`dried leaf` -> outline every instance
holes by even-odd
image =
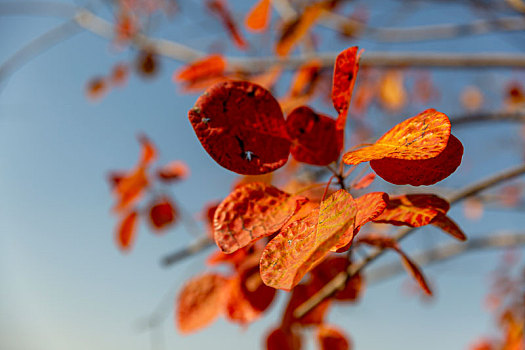
[[[463,152],[463,144],[454,136],[450,134],[446,148],[436,157],[422,160],[410,160],[391,158],[386,158],[369,161],[372,169],[384,180],[397,185],[403,185],[407,184],[415,186],[426,185],[431,185],[444,179],[451,175],[457,169],[461,163]]]
[[[122,250],[126,251],[130,249],[134,241],[136,230],[138,216],[136,211],[131,211],[125,216],[119,224],[117,230],[117,234],[116,239],[118,247]]]
[[[307,106],[303,106],[295,109],[289,114],[286,120],[286,126],[288,134],[292,141],[291,154],[298,161],[314,165],[327,165],[337,160],[341,151],[342,143],[342,134],[336,130],[336,125],[335,120],[327,116],[317,113]]]
[[[253,7],[247,15],[245,19],[245,25],[247,29],[256,32],[263,31],[267,29],[269,24],[270,16],[270,0],[259,0]]]
[[[280,289],[289,290],[298,284],[305,274],[320,263],[329,253],[347,230],[353,230],[356,213],[356,205],[350,194],[344,190],[339,190],[321,203],[319,210],[313,211],[306,217],[290,224],[268,243],[262,254],[260,265],[262,279],[266,285]]]
[[[453,237],[461,241],[465,241],[467,238],[466,236],[456,223],[446,215],[441,214],[436,216],[431,222],[431,224],[441,229],[445,232],[449,234]]]
[[[223,200],[215,212],[214,217],[214,235],[216,243],[223,252],[231,253],[259,239],[270,235],[280,230],[296,211],[304,201],[304,197],[296,198],[270,185],[263,183],[250,183],[239,187]]]
[[[222,166],[237,173],[254,175],[268,173],[281,167],[286,163],[290,150],[290,143],[281,109],[274,97],[265,89],[252,83],[240,81],[229,81],[217,84],[207,90],[197,101],[195,107],[189,111],[189,119],[202,145],[214,160]]]
[[[357,164],[375,159],[382,159],[387,157],[399,159],[414,160],[420,160],[432,158],[437,156],[444,150],[447,145],[450,133],[451,124],[447,116],[433,109],[429,109],[397,125],[385,134],[374,144],[370,146],[346,153],[343,157],[344,164]]]
[[[346,120],[351,99],[359,68],[359,60],[361,53],[358,53],[358,47],[354,46],[343,51],[337,56],[334,67],[333,79],[331,96],[334,107],[338,113],[337,124],[337,128],[340,130],[344,130],[346,124]]]
[[[317,339],[319,343],[321,350],[350,350],[350,345],[346,335],[345,336],[344,332],[332,326],[323,325],[318,328],[317,335]]]
[[[301,15],[292,21],[285,24],[278,40],[276,50],[277,55],[282,57],[288,55],[296,44],[303,38],[321,15],[325,7],[325,3],[319,2],[321,3],[315,3],[306,7]]]
[[[411,195],[404,195],[390,198],[385,209],[382,214],[375,219],[374,222],[387,223],[394,225],[406,225],[412,227],[418,227],[428,225],[436,216],[446,214],[450,206],[446,200],[432,194],[415,194]]]
[[[225,307],[230,285],[228,279],[218,274],[204,274],[187,281],[177,298],[176,316],[176,322],[178,330],[184,334],[193,332],[205,327],[211,323],[223,312]]]

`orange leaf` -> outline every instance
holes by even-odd
[[[305,95],[309,95],[313,93],[315,85],[318,80],[322,62],[318,59],[314,59],[307,62],[300,67],[294,77],[290,90],[289,94],[291,97],[295,97]]]
[[[117,203],[113,209],[117,212],[122,212],[126,210],[138,200],[149,184],[144,167],[138,167],[131,172],[132,173],[126,175],[118,181],[118,183],[115,188],[114,192],[117,197]]]
[[[332,326],[321,325],[318,329],[317,334],[317,339],[320,345],[320,350],[350,350],[350,345],[346,335],[341,330],[337,329]]]
[[[387,194],[383,192],[371,192],[355,199],[355,202],[357,210],[355,222],[355,228],[352,230],[348,230],[341,238],[332,251],[343,252],[349,249],[353,239],[363,225],[375,219],[380,215],[381,215],[387,206],[388,198],[389,198]]]
[[[444,150],[447,145],[450,133],[451,124],[447,116],[433,109],[429,109],[395,126],[385,134],[374,144],[370,146],[346,153],[343,157],[344,164],[357,164],[375,159],[382,159],[387,157],[399,159],[416,160],[429,159],[437,156]]]
[[[130,249],[135,237],[137,221],[138,217],[137,212],[133,211],[125,216],[121,221],[117,229],[117,237],[116,235],[117,244],[121,250],[125,251]]]
[[[439,214],[431,222],[431,224],[441,229],[445,232],[449,234],[453,237],[461,241],[466,241],[467,237],[455,222],[447,216],[443,214]]]
[[[361,53],[358,53],[358,47],[354,46],[343,51],[337,56],[334,67],[333,79],[331,96],[334,107],[338,113],[337,124],[337,128],[340,130],[344,130],[346,124],[346,120],[351,99],[359,68],[359,60]]]
[[[215,212],[214,217],[214,235],[216,243],[223,252],[231,253],[259,239],[279,231],[292,216],[304,201],[304,197],[293,197],[273,186],[263,183],[250,183],[239,187],[224,199]]]
[[[185,162],[179,161],[173,161],[158,169],[157,170],[157,177],[162,181],[167,182],[171,182],[184,179],[189,176],[189,169]]]
[[[344,190],[339,190],[321,203],[319,209],[311,212],[307,217],[293,222],[285,228],[274,238],[268,243],[262,254],[260,263],[261,277],[266,285],[280,289],[289,290],[299,283],[303,276],[309,271],[316,266],[325,258],[347,230],[353,230],[356,213],[356,205],[350,194]]]
[[[315,165],[327,165],[337,160],[339,156],[342,146],[342,134],[336,130],[336,125],[335,120],[327,116],[317,113],[307,106],[303,106],[295,109],[289,114],[286,120],[286,129],[292,141],[291,154],[297,161]]]
[[[428,225],[436,216],[446,214],[450,206],[446,200],[432,194],[415,194],[411,195],[404,195],[395,197],[391,197],[388,201],[387,206],[383,213],[374,220],[374,222],[387,223],[394,225],[405,225],[413,227],[418,227]]]
[[[325,7],[325,3],[321,2],[319,3],[315,3],[306,7],[301,15],[284,26],[276,46],[276,52],[279,57],[287,56],[293,48],[306,34],[315,23],[322,13]]]
[[[223,74],[226,67],[226,61],[222,55],[214,54],[201,59],[195,61],[178,71],[173,76],[174,80],[185,81],[191,82],[212,76],[220,76]]]
[[[461,163],[463,152],[463,147],[460,141],[454,136],[450,135],[446,148],[438,155],[432,158],[421,160],[410,160],[391,158],[385,158],[370,161],[371,167],[380,177],[389,182],[398,185],[403,185],[407,184],[415,186],[426,185],[431,185],[444,179],[451,175],[457,169]]]
[[[408,99],[407,97],[407,93],[404,86],[404,78],[402,72],[397,70],[392,70],[386,72],[383,76],[379,84],[379,100],[382,107],[388,111],[393,112],[397,112],[401,110],[406,104]]]
[[[268,27],[270,16],[270,0],[259,0],[253,7],[247,15],[245,19],[245,25],[247,29],[254,32],[263,31]]]
[[[142,148],[142,152],[141,157],[138,163],[142,166],[147,166],[153,161],[157,158],[157,153],[155,147],[151,141],[144,135],[139,135],[139,137],[138,138]]]
[[[157,201],[150,207],[149,212],[150,221],[154,229],[158,231],[163,229],[174,223],[177,219],[178,214],[175,208],[168,198],[162,198]]]
[[[177,327],[180,332],[185,334],[196,331],[212,323],[224,310],[230,284],[228,279],[218,274],[205,274],[193,278],[186,283],[177,298],[176,316],[176,321]]]

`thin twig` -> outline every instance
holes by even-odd
[[[484,112],[471,114],[458,117],[450,119],[453,126],[461,126],[472,123],[481,122],[491,121],[496,122],[525,122],[525,110],[523,111],[511,111],[489,112]]]
[[[179,250],[164,257],[161,261],[162,266],[167,267],[179,261],[195,254],[208,248],[213,247],[214,243],[211,239],[207,237],[203,237],[192,244]]]
[[[347,279],[362,271],[365,267],[384,253],[385,249],[375,249],[358,263],[350,265],[347,270],[339,273],[313,296],[299,306],[294,312],[294,316],[298,318],[302,317],[314,308],[321,302],[330,296],[345,285]],[[448,199],[451,205],[477,193],[499,184],[510,179],[521,175],[525,173],[525,164],[506,170],[499,174],[465,187],[451,195]],[[405,238],[417,228],[410,227],[401,229],[394,235],[394,239],[400,241]]]

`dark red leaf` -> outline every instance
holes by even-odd
[[[318,330],[317,334],[317,338],[320,345],[320,350],[349,350],[350,346],[349,342],[346,336],[342,331],[331,326],[322,325]]]
[[[150,208],[149,213],[150,221],[156,231],[161,230],[174,223],[177,219],[178,214],[175,208],[171,202],[166,198],[162,198],[155,202]]]
[[[332,94],[331,94],[333,105],[338,113],[337,124],[337,128],[340,130],[344,130],[348,111],[353,90],[356,80],[359,67],[359,60],[358,47],[354,46],[343,51],[337,56],[334,67],[332,90]]]
[[[216,84],[207,90],[197,101],[195,107],[189,111],[189,119],[202,145],[214,160],[222,166],[232,171],[242,174],[264,174],[275,170],[281,167],[286,163],[290,150],[290,142],[286,130],[283,114],[277,101],[267,90],[253,83],[242,81],[229,81]]]
[[[301,337],[290,329],[281,328],[277,328],[271,331],[267,336],[266,341],[266,350],[301,350]]]

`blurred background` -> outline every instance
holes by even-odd
[[[274,57],[276,40],[283,34],[283,23],[290,23],[302,13],[308,1],[273,1],[269,28],[258,34],[246,30],[242,21],[256,2],[229,0],[224,6],[247,45],[241,48],[210,1],[186,0],[100,1],[0,1],[0,276],[0,348],[12,350],[111,349],[264,349],[264,334],[279,322],[286,293],[280,293],[277,302],[263,318],[244,328],[221,319],[202,331],[184,337],[174,328],[174,299],[185,281],[206,269],[205,258],[214,247],[167,267],[161,264],[162,258],[199,240],[190,230],[205,235],[205,224],[194,228],[192,219],[200,220],[205,204],[226,197],[238,175],[220,167],[204,152],[187,118],[187,113],[210,80],[191,82],[173,79],[182,68],[203,54],[218,53],[230,64],[229,77],[253,77],[260,72],[245,72],[250,57]],[[291,57],[311,57],[323,52],[330,62],[343,49],[356,45],[365,50],[352,104],[347,146],[379,137],[393,125],[428,108],[435,108],[453,118],[493,115],[496,121],[468,122],[452,126],[465,148],[462,165],[453,175],[431,188],[394,188],[378,177],[370,189],[397,193],[415,191],[445,194],[524,162],[524,98],[522,85],[525,81],[525,3],[521,1],[476,0],[460,1],[407,0],[361,1],[335,1],[333,9],[322,15],[290,53]],[[484,336],[498,335],[497,325],[486,303],[494,271],[501,262],[504,250],[491,248],[475,251],[423,268],[435,290],[435,298],[425,300],[404,273],[368,285],[360,303],[334,307],[327,318],[349,334],[356,349],[466,349]],[[112,210],[115,202],[110,179],[112,171],[133,169],[141,152],[137,136],[146,134],[158,151],[157,166],[179,159],[189,167],[188,177],[171,185],[159,185],[155,190],[172,196],[183,219],[158,236],[146,220],[141,220],[132,249],[123,252],[114,241],[119,218]],[[507,233],[523,233],[524,220],[523,179],[517,178],[452,207],[450,215],[470,238]],[[287,98],[294,71],[284,62],[282,72],[271,91],[289,106],[306,103],[331,116],[336,116],[329,99],[332,67],[322,63],[315,91],[295,100]],[[407,252],[420,251],[452,240],[434,228],[423,228],[402,244]],[[166,45],[152,46],[142,35],[181,44],[183,48]],[[117,65],[124,68],[122,85],[108,80]],[[522,248],[515,248],[512,266],[523,267]],[[429,60],[416,68],[410,62],[416,53]],[[397,260],[397,256],[388,254],[373,265],[377,266]],[[390,65],[381,62],[380,57],[398,57],[400,63]],[[262,62],[261,71],[276,67],[269,62]]]

